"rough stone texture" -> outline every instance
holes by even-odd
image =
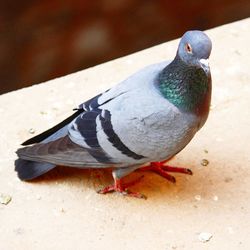
[[[147,200],[124,197],[117,194],[99,195],[95,191],[113,181],[109,171],[97,171],[59,168],[34,182],[28,183],[20,181],[13,170],[16,149],[22,141],[35,134],[40,132],[69,115],[73,107],[95,94],[106,89],[143,66],[173,57],[176,51],[177,41],[170,42],[105,64],[39,85],[0,96],[0,140],[0,194],[10,195],[12,199],[7,205],[0,204],[0,249],[7,249],[159,249],[249,249],[250,243],[250,211],[250,158],[249,154],[250,142],[250,97],[250,56],[249,43],[250,18],[242,21],[207,31],[213,42],[213,51],[211,57],[211,65],[213,76],[213,96],[210,116],[205,126],[187,147],[171,161],[172,165],[189,167],[195,172],[193,176],[176,175],[178,182],[174,185],[151,173],[146,173],[142,182],[132,188],[149,196]],[[133,179],[141,173],[133,173],[126,180]],[[203,159],[207,159],[210,164],[202,166]]]

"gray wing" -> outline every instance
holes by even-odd
[[[140,105],[140,99],[138,99],[136,95],[144,90],[146,102],[152,104],[150,97],[148,102],[148,95],[154,96],[151,92],[153,87],[153,83],[160,70],[165,67],[167,62],[150,66],[138,72],[119,84],[109,90],[85,103],[80,105],[78,109],[83,109],[87,111],[81,114],[68,126],[69,136],[73,142],[87,149],[91,155],[95,157],[98,161],[102,161],[106,154],[111,160],[111,162],[124,165],[127,164],[139,164],[147,161],[147,157],[134,149],[121,138],[124,127],[133,126],[131,122],[131,117],[134,113],[133,109],[135,105],[140,107],[136,110],[142,113],[142,117],[144,113],[144,105]],[[95,155],[96,149],[99,154]],[[124,109],[124,105],[128,106]],[[136,137],[136,133],[132,136]],[[127,129],[123,131],[126,133]]]
[[[132,159],[137,160],[145,158],[144,156],[137,154],[132,151],[123,143],[115,132],[112,125],[110,111],[98,108],[84,112],[75,119],[68,127],[68,135],[58,138],[58,139],[40,143],[27,147],[19,149],[17,153],[20,158],[30,161],[47,162],[58,165],[73,166],[94,166],[98,167],[108,165],[123,165],[124,163],[121,159],[115,158],[108,154],[105,149],[105,145],[100,146],[99,141],[97,127],[97,122],[100,122],[103,132],[103,139],[110,143],[115,148]]]
[[[113,100],[127,98],[133,90],[143,88],[144,82],[159,72],[167,64],[166,62],[156,65],[152,65],[138,72],[113,88],[95,97],[80,105],[76,113],[72,116],[48,131],[25,142],[24,145],[35,142],[39,143],[32,146],[19,149],[17,153],[20,158],[31,161],[47,162],[60,165],[77,166],[91,165],[92,166],[108,165],[113,164],[117,165],[134,164],[147,161],[145,156],[132,150],[122,141],[114,128],[111,118],[113,114],[119,114],[117,105],[112,106]],[[116,154],[112,154],[113,151],[117,151],[124,157],[120,157]],[[133,106],[133,102],[129,105]],[[141,108],[143,113],[143,106]]]

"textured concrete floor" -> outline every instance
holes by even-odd
[[[177,183],[173,184],[152,173],[146,173],[142,182],[132,188],[148,196],[147,200],[124,197],[118,194],[100,195],[95,191],[112,182],[110,172],[98,170],[93,171],[63,168],[59,168],[34,182],[28,183],[19,181],[13,169],[16,149],[22,141],[40,132],[69,115],[73,107],[95,94],[106,89],[143,66],[173,57],[176,51],[177,41],[170,42],[124,58],[39,85],[0,96],[0,203],[4,195],[10,195],[12,199],[7,205],[0,204],[0,249],[158,249],[250,249],[250,116],[250,35],[250,19],[217,28],[207,32],[213,42],[213,49],[210,62],[213,79],[213,96],[210,116],[205,126],[185,149],[172,160],[171,165],[190,167],[194,172],[193,176],[176,175]],[[208,233],[211,238],[205,243],[200,240],[201,233]],[[130,181],[141,174],[135,173],[126,179]],[[202,159],[207,159],[210,163],[203,167],[201,163]]]

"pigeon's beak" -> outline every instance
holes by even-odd
[[[209,59],[201,59],[199,60],[202,68],[206,71],[209,69]]]

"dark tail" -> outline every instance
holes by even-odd
[[[18,175],[18,177],[22,180],[30,180],[42,175],[49,171],[55,167],[55,165],[50,163],[38,162],[25,160],[18,158],[15,162],[15,171],[17,171]]]

